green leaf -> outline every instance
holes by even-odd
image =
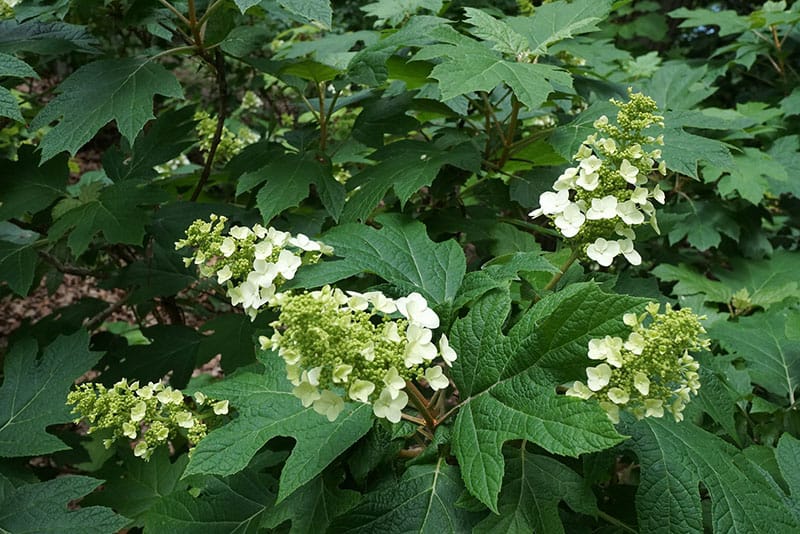
[[[345,221],[365,220],[389,189],[392,187],[403,205],[417,191],[424,186],[430,186],[443,166],[452,165],[462,169],[476,171],[480,165],[480,153],[472,143],[468,142],[449,147],[443,147],[421,141],[403,140],[388,145],[372,154],[370,158],[379,161],[376,165],[366,168],[349,180],[348,185],[361,188],[352,194],[345,206],[341,217]]]
[[[128,451],[124,456],[124,463],[121,467],[115,462],[108,462],[109,466],[96,473],[106,479],[103,491],[93,494],[82,503],[112,507],[119,513],[134,521],[136,525],[142,525],[146,512],[168,495],[186,488],[186,484],[179,481],[188,462],[188,455],[182,454],[173,463],[166,448],[158,447],[147,463],[133,456],[132,451]]]
[[[795,502],[800,501],[800,471],[797,470],[797,466],[800,465],[800,440],[785,432],[781,437],[775,450],[776,458],[780,468],[781,473],[789,488],[792,497]]]
[[[175,76],[158,63],[129,58],[97,61],[81,67],[58,86],[59,95],[48,103],[31,124],[31,128],[36,129],[58,120],[58,125],[46,133],[40,144],[43,162],[64,150],[73,155],[103,127],[112,120],[116,122],[118,130],[131,143],[148,120],[153,118],[153,98],[155,94],[178,98],[183,97],[183,91]],[[86,102],[91,102],[92,106],[86,107]]]
[[[44,482],[33,484],[23,484],[0,498],[0,531],[17,534],[32,534],[70,532],[78,532],[90,534],[105,534],[118,531],[128,524],[129,520],[116,514],[111,509],[95,506],[73,509],[69,504],[97,488],[103,481],[87,477],[67,475]]]
[[[738,322],[718,322],[711,326],[709,330],[711,336],[718,341],[728,352],[745,360],[751,378],[755,383],[784,398],[788,395],[790,405],[794,405],[795,393],[800,383],[800,340],[792,340],[786,337],[786,328],[790,321],[797,321],[800,316],[785,309],[773,309],[766,312],[738,318]]]
[[[0,160],[0,197],[3,201],[0,205],[0,220],[6,220],[35,214],[47,207],[55,200],[65,195],[69,173],[66,156],[53,159],[39,166],[37,157],[31,146],[22,146],[18,152],[17,162],[5,159]]]
[[[740,228],[734,215],[719,203],[699,200],[692,202],[685,202],[666,209],[664,214],[659,214],[659,222],[662,228],[668,228],[669,243],[672,245],[686,238],[689,244],[699,250],[704,251],[719,245],[723,234],[737,241],[740,235]]]
[[[733,164],[727,169],[728,173],[721,178],[717,185],[718,191],[724,197],[736,191],[740,197],[756,205],[760,203],[765,193],[770,190],[770,182],[788,182],[788,177],[786,169],[768,154],[758,149],[745,147],[741,154],[733,155]]]
[[[800,135],[791,135],[782,137],[776,140],[770,148],[768,152],[770,156],[776,164],[782,165],[784,169],[784,173],[788,173],[788,170],[800,168]],[[800,181],[796,176],[787,174],[784,180],[779,170],[775,169],[772,173],[766,174],[766,178],[769,185],[769,191],[776,195],[783,193],[790,193],[800,199]],[[800,107],[800,98],[798,98],[798,107]]]
[[[204,337],[194,329],[181,325],[169,325],[163,324],[142,329],[142,334],[150,340],[150,344],[129,346],[114,353],[115,361],[102,377],[105,384],[110,385],[122,378],[145,382],[159,380],[171,371],[170,383],[173,387],[182,388],[186,386],[196,365],[203,363],[197,355]]]
[[[545,54],[550,46],[558,42],[577,35],[598,30],[597,24],[607,17],[611,9],[612,2],[608,0],[577,0],[570,2],[561,1],[544,4],[537,7],[532,17],[515,17],[507,20],[508,24],[518,32],[526,37],[530,44],[534,55],[540,55]]]
[[[603,293],[593,284],[573,284],[543,299],[504,335],[502,326],[510,311],[510,298],[506,291],[493,290],[475,304],[465,318],[456,321],[451,331],[451,343],[459,356],[453,367],[451,375],[464,401],[455,422],[453,447],[469,491],[493,511],[498,512],[497,496],[501,488],[504,469],[502,445],[510,439],[526,439],[555,454],[574,456],[611,447],[624,439],[614,428],[606,415],[596,404],[556,394],[555,386],[582,376],[587,362],[587,344],[590,339],[607,335],[620,335],[628,329],[622,324],[622,314],[641,309],[643,299]]]
[[[149,216],[140,206],[157,204],[167,198],[163,191],[154,187],[142,187],[132,182],[124,182],[103,188],[98,199],[89,201],[69,210],[54,222],[48,234],[48,240],[56,241],[69,232],[67,243],[76,258],[85,252],[94,236],[100,232],[109,244],[122,243],[141,246],[145,233],[145,229]]]
[[[63,54],[73,51],[96,53],[97,40],[91,35],[85,27],[61,22],[42,22],[31,20],[20,22],[13,20],[1,20],[0,25],[0,52],[6,53],[29,52],[44,55],[54,55]]]
[[[298,205],[301,201],[309,196],[309,189],[312,184],[317,185],[317,191],[328,213],[337,221],[345,201],[345,188],[333,178],[330,165],[323,165],[311,152],[302,155],[290,154],[281,155],[265,166],[256,171],[245,174],[238,179],[237,195],[263,184],[257,193],[256,202],[264,221],[269,221],[286,209]]]
[[[730,168],[733,162],[730,151],[725,143],[705,137],[689,133],[680,128],[672,128],[668,124],[664,131],[665,144],[662,151],[663,158],[669,169],[696,179],[700,179],[697,168],[699,162],[705,162],[713,166],[725,169]]]
[[[414,56],[414,60],[442,60],[433,69],[429,76],[439,81],[440,101],[447,101],[457,96],[479,91],[489,92],[504,84],[511,88],[519,101],[530,109],[535,109],[548,99],[549,94],[557,89],[564,91],[572,91],[572,78],[568,72],[549,65],[516,62],[503,59],[499,54],[475,40],[460,36],[455,42],[448,44],[431,45],[422,49]]]
[[[173,246],[166,248],[157,241],[150,243],[151,256],[134,262],[120,270],[102,285],[106,287],[113,287],[124,288],[128,290],[128,304],[139,304],[156,297],[166,297],[174,295],[198,280],[196,275],[185,266],[181,258],[175,251]]]
[[[163,111],[145,132],[141,132],[136,139],[129,155],[113,148],[105,153],[103,159],[103,167],[108,177],[115,182],[134,179],[141,180],[149,180],[155,178],[157,174],[153,167],[177,157],[197,142],[196,121],[194,117],[195,110],[192,105],[180,109]]]
[[[285,10],[294,15],[298,16],[323,28],[329,29],[332,21],[332,10],[329,0],[278,0],[278,4]],[[261,0],[234,0],[234,2],[243,14],[251,7],[259,4]]]
[[[45,432],[45,427],[52,424],[63,423],[71,420],[70,410],[65,403],[67,395],[75,379],[91,368],[99,359],[101,353],[88,351],[88,333],[83,329],[70,336],[60,336],[43,350],[42,356],[38,357],[38,346],[34,340],[28,339],[14,344],[5,358],[4,371],[4,381],[0,390],[0,457],[32,456],[45,454],[68,448],[57,438]]]
[[[28,64],[14,56],[0,52],[0,77],[11,77],[22,78],[29,77],[38,78],[37,74]]]
[[[694,28],[700,26],[717,26],[719,29],[718,36],[723,37],[730,35],[740,34],[746,31],[751,27],[747,17],[741,16],[735,11],[731,10],[705,9],[695,9],[679,8],[668,13],[669,17],[686,19],[681,22],[679,27],[684,28]]]
[[[797,273],[800,268],[800,253],[778,250],[773,254],[772,258],[761,260],[749,260],[742,258],[732,260],[729,270],[716,269],[713,273],[717,280],[711,280],[702,275],[696,273],[686,266],[659,265],[652,272],[662,280],[679,281],[673,290],[676,295],[704,294],[707,302],[727,303],[735,292],[746,289],[749,302],[754,306],[759,306],[766,309],[787,299],[800,297],[800,284],[797,280]]]
[[[651,533],[704,533],[701,506],[700,482],[710,495],[711,522],[714,532],[728,532],[747,533],[763,531],[764,525],[777,532],[790,532],[800,530],[800,523],[787,511],[783,498],[767,480],[761,470],[747,460],[732,445],[688,422],[678,423],[665,419],[646,418],[631,425],[626,425],[622,428],[633,437],[627,444],[637,455],[641,468],[641,480],[637,492],[636,505],[640,531]]]
[[[278,502],[286,498],[317,475],[332,461],[367,432],[372,425],[372,410],[368,404],[347,403],[345,409],[333,423],[310,408],[304,408],[297,397],[291,393],[291,384],[284,378],[282,369],[276,369],[268,375],[240,374],[201,390],[213,398],[228,399],[239,416],[211,433],[198,444],[194,451],[185,475],[202,474],[230,475],[244,469],[255,453],[270,439],[277,436],[294,437],[296,444],[281,473]]]
[[[253,470],[247,470],[234,476],[226,478],[210,477],[206,478],[200,487],[189,490],[182,488],[163,498],[152,507],[145,515],[145,532],[168,532],[172,534],[195,534],[199,532],[206,534],[254,534],[259,531],[259,526],[265,512],[274,500],[274,494],[272,490],[274,479],[268,475],[258,473]]]
[[[7,89],[1,86],[0,87],[0,117],[6,117],[24,124],[25,120],[21,113],[16,97]]]
[[[456,507],[455,503],[463,491],[464,486],[456,466],[447,465],[444,458],[439,458],[435,464],[411,466],[398,481],[366,494],[362,502],[355,508],[335,522],[330,531],[351,534],[361,533],[368,534],[379,532],[394,533],[416,532],[422,534],[457,534],[470,531],[473,514]]]
[[[656,100],[660,110],[689,110],[716,92],[716,88],[711,87],[706,66],[694,67],[685,62],[679,61],[671,61],[663,64],[643,87],[643,92]]]
[[[0,280],[5,282],[12,291],[21,296],[26,296],[32,285],[34,279],[38,256],[36,250],[32,244],[21,244],[0,240],[0,270],[3,274],[0,278]]]
[[[256,331],[255,325],[248,316],[240,313],[230,313],[217,316],[203,324],[202,330],[205,334],[199,346],[199,358],[204,361],[209,360],[218,354],[222,354],[221,365],[225,372],[229,374],[235,369],[255,362],[255,342],[254,338]]]
[[[394,27],[399,25],[411,16],[422,10],[426,10],[435,14],[441,10],[443,2],[442,0],[379,0],[359,7],[367,16],[376,18],[375,27],[387,25]]]
[[[509,448],[507,452],[504,482],[498,502],[499,515],[490,514],[473,529],[473,534],[516,533],[520,532],[565,533],[564,527],[559,516],[559,502],[563,500],[575,511],[594,516],[597,512],[596,500],[589,486],[578,474],[555,459],[546,456],[531,454],[523,449]]]
[[[469,7],[465,7],[464,11],[466,15],[466,21],[474,27],[469,29],[471,34],[481,39],[494,42],[495,44],[493,48],[501,53],[508,54],[514,57],[529,50],[528,40],[518,33],[504,21],[498,20],[481,10]],[[537,16],[535,20],[538,20],[539,14],[537,11]]]
[[[263,527],[275,528],[287,521],[291,521],[290,534],[301,534],[313,532],[327,532],[330,525],[335,518],[343,514],[355,506],[361,498],[358,492],[339,488],[340,478],[326,473],[307,483],[278,505],[268,510],[261,523]]]
[[[379,230],[354,223],[337,226],[322,236],[322,241],[334,248],[334,254],[343,259],[332,261],[325,261],[301,270],[293,281],[292,287],[313,287],[334,282],[364,272],[373,273],[409,292],[418,291],[433,304],[443,304],[452,301],[456,296],[466,269],[465,257],[459,245],[452,240],[437,244],[430,240],[422,223],[408,220],[397,214],[384,214],[375,218],[383,227]]]

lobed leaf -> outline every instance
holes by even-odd
[[[611,447],[624,439],[614,428],[604,412],[594,403],[555,394],[556,385],[584,376],[588,339],[608,335],[619,335],[627,329],[621,322],[622,314],[642,309],[643,299],[603,293],[593,284],[573,284],[561,291],[544,298],[504,335],[503,325],[510,310],[510,299],[506,291],[494,290],[477,302],[466,317],[456,321],[451,331],[451,342],[459,357],[453,365],[452,377],[462,397],[462,404],[455,423],[453,448],[461,466],[466,485],[472,494],[496,513],[504,470],[502,447],[505,442],[514,439],[528,440],[555,454],[574,456]]]
[[[67,394],[76,379],[97,363],[101,353],[88,351],[89,335],[84,329],[71,335],[59,337],[45,348],[40,358],[36,341],[29,339],[13,344],[5,359],[4,370],[4,381],[0,390],[0,457],[11,457],[40,455],[68,448],[64,443],[44,430],[49,425],[71,421],[70,410],[65,403]]]

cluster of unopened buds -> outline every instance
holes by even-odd
[[[609,266],[617,255],[622,255],[633,265],[641,264],[641,255],[634,249],[635,233],[634,228],[647,220],[658,231],[654,205],[651,200],[664,204],[665,194],[658,186],[648,187],[649,177],[655,171],[665,176],[666,168],[659,149],[645,150],[647,145],[663,145],[663,136],[648,136],[643,131],[653,126],[663,127],[663,117],[656,114],[657,106],[653,99],[638,93],[630,93],[628,102],[612,101],[619,109],[614,126],[605,115],[594,121],[595,132],[586,138],[573,158],[577,165],[566,169],[553,184],[553,190],[541,194],[539,199],[540,207],[530,213],[531,217],[548,216],[563,236],[569,239],[590,258],[603,266]]]
[[[75,423],[85,419],[89,424],[89,433],[105,430],[110,431],[111,437],[104,440],[104,447],[109,448],[117,440],[123,437],[135,442],[134,455],[148,460],[158,446],[165,445],[181,433],[194,445],[207,435],[208,427],[221,422],[220,417],[228,413],[230,403],[226,400],[213,400],[198,392],[190,399],[184,397],[183,393],[160,382],[140,386],[138,381],[130,383],[123,379],[108,388],[98,383],[83,383],[68,395],[67,404],[74,405],[72,413],[80,415]]]
[[[301,234],[294,235],[258,225],[251,228],[233,226],[224,234],[226,218],[212,215],[210,222],[197,220],[186,231],[187,238],[176,242],[176,248],[191,247],[194,251],[185,260],[187,265],[197,264],[202,276],[215,277],[219,283],[227,286],[232,305],[242,305],[253,320],[264,306],[279,310],[279,318],[271,324],[275,334],[259,338],[262,348],[277,351],[286,364],[287,377],[294,386],[293,392],[306,406],[334,421],[348,400],[371,404],[376,417],[398,422],[410,399],[405,390],[408,381],[422,379],[435,391],[447,388],[450,383],[440,363],[449,366],[457,357],[446,336],[442,334],[434,344],[434,331],[440,324],[439,317],[421,294],[415,292],[395,300],[378,291],[359,293],[326,286],[318,290],[298,293],[277,291],[284,282],[293,278],[300,265],[317,262],[322,255],[333,254],[332,248]]]
[[[192,247],[192,255],[184,259],[186,265],[197,264],[202,277],[216,276],[218,284],[226,284],[227,294],[234,306],[241,305],[252,321],[263,306],[275,296],[277,287],[294,277],[298,268],[305,263],[314,263],[324,254],[332,254],[331,248],[302,234],[295,235],[272,228],[268,229],[258,224],[251,228],[234,226],[223,236],[226,217],[211,214],[210,221],[197,220],[187,229],[186,238],[175,243],[176,249]]]
[[[287,377],[295,387],[293,391],[303,404],[334,421],[343,408],[346,399],[372,404],[374,416],[398,423],[409,399],[405,389],[407,381],[424,378],[433,390],[444,389],[450,384],[441,367],[433,361],[440,357],[448,367],[456,358],[456,352],[450,347],[446,335],[439,337],[438,346],[433,343],[433,330],[439,326],[439,318],[418,292],[395,300],[377,291],[361,293],[325,286],[320,290],[296,294],[282,293],[275,300],[281,311],[279,318],[273,323],[274,333],[271,338],[261,337],[262,347],[275,349],[286,363]]]
[[[668,303],[663,314],[658,303],[650,303],[643,314],[625,314],[622,321],[632,329],[626,339],[609,336],[590,340],[588,344],[588,358],[602,363],[586,368],[587,380],[573,382],[566,391],[567,395],[585,399],[596,398],[613,422],[618,423],[621,409],[627,410],[639,419],[646,417],[663,417],[665,411],[669,411],[677,422],[683,420],[683,412],[692,394],[696,395],[700,387],[698,370],[700,365],[688,352],[708,348],[709,340],[700,338],[705,332],[698,317],[688,308],[674,311]]]

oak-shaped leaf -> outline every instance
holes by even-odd
[[[348,402],[343,412],[332,423],[309,407],[305,409],[298,398],[291,393],[292,385],[285,379],[281,361],[272,361],[266,374],[242,373],[202,389],[209,397],[229,400],[237,415],[233,420],[213,431],[196,446],[184,476],[199,474],[230,475],[243,470],[258,450],[273,437],[280,436],[295,438],[296,444],[281,473],[278,503],[316,476],[339,455],[370,430],[373,418],[371,406],[365,404]],[[271,360],[279,360],[275,355]]]
[[[70,532],[78,532],[90,534],[104,534],[118,531],[129,523],[128,519],[113,512],[110,508],[91,506],[74,509],[68,506],[73,501],[87,494],[100,485],[104,481],[82,476],[66,475],[44,482],[20,485],[0,496],[0,531],[17,534],[28,534]],[[4,480],[0,474],[0,483]],[[9,489],[14,487],[8,484]]]
[[[444,458],[439,458],[435,463],[410,466],[399,480],[379,487],[365,495],[361,503],[334,523],[330,531],[351,534],[369,534],[377,532],[396,533],[414,532],[422,534],[457,534],[469,531],[477,515],[454,505],[464,490],[458,467],[447,464]]]
[[[564,501],[574,511],[593,516],[597,513],[597,504],[589,485],[577,473],[554,458],[530,453],[523,449],[509,447],[505,450],[506,456],[506,466],[503,484],[498,503],[499,515],[491,514],[482,520],[473,530],[473,534],[484,534],[528,532],[544,532],[556,534],[564,534],[564,527],[559,516],[559,502]]]
[[[637,422],[625,424],[621,429],[632,437],[625,445],[635,452],[641,467],[640,483],[637,492],[636,504],[640,531],[652,533],[704,533],[703,508],[700,484],[707,490],[710,501],[711,522],[714,532],[750,533],[763,531],[766,525],[774,532],[800,532],[800,524],[787,507],[785,497],[775,484],[771,484],[764,471],[749,460],[736,448],[718,437],[687,421],[678,423],[666,418],[646,418]]]
[[[89,335],[84,329],[71,335],[58,337],[43,350],[40,358],[37,342],[29,338],[13,345],[5,358],[4,371],[4,381],[0,390],[0,457],[11,457],[40,455],[68,448],[65,444],[44,430],[49,425],[71,421],[70,409],[65,403],[67,394],[75,380],[93,366],[99,360],[101,353],[88,350]]]
[[[321,237],[322,241],[334,248],[334,254],[342,259],[320,262],[301,271],[288,287],[312,287],[335,282],[360,273],[372,273],[408,292],[418,291],[433,305],[441,305],[453,301],[458,291],[466,269],[466,260],[460,246],[453,240],[435,244],[428,236],[424,224],[409,220],[397,214],[382,214],[375,219],[383,226],[379,229],[355,223],[346,224],[335,227]]]
[[[188,488],[181,484],[176,491],[163,497],[144,514],[145,532],[169,532],[173,534],[195,534],[199,532],[206,534],[228,534],[232,533],[253,534],[260,532],[259,526],[264,516],[264,512],[270,508],[275,499],[274,490],[275,481],[271,476],[249,469],[229,477],[206,477],[194,487]]]
[[[104,126],[114,120],[120,133],[131,143],[147,121],[153,118],[153,97],[157,94],[177,98],[183,97],[183,91],[175,76],[155,61],[128,58],[96,61],[78,69],[58,86],[59,95],[48,103],[32,122],[31,129],[38,129],[55,121],[59,123],[45,134],[40,144],[43,162],[64,150],[73,155]]]
[[[753,382],[765,388],[772,393],[787,399],[790,405],[794,405],[797,390],[800,385],[800,340],[787,337],[787,326],[800,322],[800,313],[780,308],[739,318],[737,322],[716,322],[709,329],[710,334],[725,350],[745,360],[747,369]]]
[[[615,429],[603,410],[596,403],[556,394],[556,386],[585,377],[588,340],[607,335],[621,335],[627,330],[622,321],[623,314],[641,309],[644,299],[604,293],[593,283],[574,284],[541,300],[505,334],[503,327],[511,308],[511,300],[507,290],[493,290],[476,302],[466,317],[456,321],[451,331],[451,344],[459,355],[452,369],[452,376],[463,402],[454,426],[453,446],[468,490],[494,512],[498,512],[498,498],[504,474],[503,443],[515,439],[525,439],[555,454],[571,456],[610,448],[625,439]]]

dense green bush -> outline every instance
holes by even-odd
[[[800,2],[675,2],[579,0],[542,3],[422,0],[355,2],[316,0],[28,0],[0,2],[0,292],[4,305],[42,306],[42,293],[77,277],[99,293],[14,326],[3,345],[3,380],[0,389],[0,530],[7,532],[510,532],[800,532],[799,425],[796,396],[800,379],[800,127]]]

